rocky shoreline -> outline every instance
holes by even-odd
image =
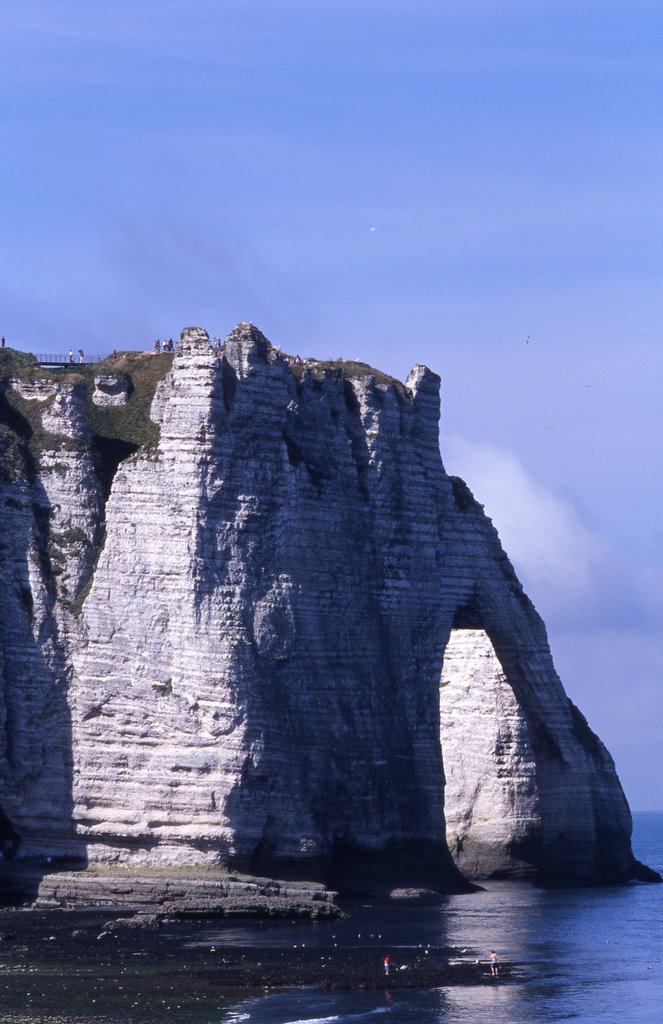
[[[454,985],[504,984],[516,977],[517,969],[511,964],[501,965],[500,979],[491,978],[489,968],[476,951],[431,946],[391,950],[379,945],[339,948],[331,941],[309,947],[303,944],[241,945],[214,939],[213,922],[185,920],[142,914],[128,916],[101,910],[5,910],[0,912],[0,994],[4,1022],[52,1024],[62,1021],[144,1024],[163,1019],[164,1011],[176,1011],[178,1021],[209,1022],[218,1020],[219,1011],[241,1000],[297,986],[314,986],[326,991],[420,989]],[[389,977],[384,976],[383,959],[387,952],[392,959]]]
[[[98,908],[135,914],[138,922],[149,922],[171,917],[207,918],[212,917],[271,917],[320,919],[337,917],[341,913],[336,903],[337,893],[317,883],[289,882],[266,878],[249,878],[224,871],[201,868],[187,873],[186,869],[150,870],[93,867],[79,871],[47,870],[26,866],[14,871],[10,868],[5,872],[0,864],[0,884],[7,904],[32,906],[36,909],[94,910]]]

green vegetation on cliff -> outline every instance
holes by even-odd
[[[94,439],[107,475],[113,472],[119,461],[141,448],[155,447],[158,443],[159,428],[150,418],[150,409],[156,388],[172,364],[172,354],[154,354],[146,352],[121,352],[96,364],[77,364],[70,367],[44,367],[38,364],[34,356],[11,349],[0,351],[0,465],[6,472],[21,467],[29,472],[44,449],[78,447],[78,441],[49,434],[42,428],[42,412],[54,398],[46,393],[42,400],[37,401],[24,398],[10,385],[13,379],[28,385],[40,385],[47,390],[49,384],[62,384],[79,389],[84,402],[87,423]],[[98,406],[91,400],[95,389],[94,378],[105,375],[126,380],[128,388],[126,404],[117,406]]]
[[[290,356],[289,361],[290,367],[295,376],[302,377],[306,369],[314,375],[333,374],[348,379],[357,379],[367,377],[372,377],[378,385],[394,386],[400,391],[405,390],[402,382],[375,368],[364,362],[348,360],[326,360],[308,359],[304,362],[298,364]]]
[[[92,366],[82,367],[86,372],[88,386],[86,390],[86,417],[91,430],[98,436],[119,441],[138,448],[157,446],[159,438],[159,428],[150,418],[150,408],[158,385],[172,365],[173,355],[169,353],[154,354],[147,352],[119,352],[116,358],[108,358]],[[92,403],[93,378],[102,375],[127,378],[129,386],[127,405],[113,406],[99,406]]]
[[[108,489],[118,463],[137,451],[157,447],[159,440],[159,427],[150,419],[150,410],[157,386],[172,365],[173,355],[169,353],[154,354],[146,351],[122,351],[95,364],[76,364],[64,367],[42,367],[33,355],[5,348],[0,353],[0,468],[6,472],[20,469],[31,473],[44,450],[79,448],[81,440],[49,434],[42,428],[42,414],[54,397],[47,394],[48,384],[64,384],[78,389],[84,404],[86,420],[100,458],[105,485]],[[403,391],[403,383],[359,361],[300,359],[290,356],[285,356],[293,373],[300,378],[307,372],[320,381],[327,375],[348,378],[372,377],[378,386],[394,386]],[[99,405],[94,402],[95,377],[110,376],[127,383],[127,402],[122,405]],[[10,385],[13,379],[28,385],[41,386],[44,390],[39,400],[23,397]]]

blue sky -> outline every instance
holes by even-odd
[[[612,751],[633,808],[663,808],[663,726],[660,695],[663,672],[662,380],[663,94],[661,6],[644,0],[466,0],[452,4],[394,0],[271,0],[115,0],[4,0],[2,18],[0,212],[1,233],[0,328],[10,344],[35,351],[146,346],[193,323],[224,336],[238,320],[250,319],[286,350],[308,355],[364,359],[403,379],[414,363],[423,361],[443,376],[442,453],[448,468],[466,478],[493,519],[546,624],[564,685]]]

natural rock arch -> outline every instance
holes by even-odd
[[[475,878],[532,874],[541,850],[542,832],[535,758],[526,719],[498,659],[491,641],[483,629],[453,629],[445,653],[440,685],[440,732],[445,771],[445,813],[447,843],[457,865],[466,877]]]
[[[534,817],[508,835],[479,844],[465,832],[466,870],[535,872],[542,881],[591,883],[626,880],[637,872],[630,849],[630,816],[611,758],[566,696],[554,669],[543,624],[519,583],[489,519],[462,482],[446,475],[439,453],[439,377],[417,365],[403,385],[360,363],[304,361],[282,355],[251,325],[243,323],[217,352],[202,329],[187,329],[155,394],[149,418],[130,439],[141,449],[110,467],[108,501],[95,470],[87,419],[105,429],[123,410],[87,404],[84,418],[71,388],[59,388],[41,421],[50,432],[73,435],[49,455],[49,504],[63,522],[75,513],[77,529],[59,531],[71,580],[53,589],[53,624],[62,623],[62,659],[44,664],[45,681],[63,700],[64,782],[47,851],[85,852],[90,864],[180,870],[234,869],[323,880],[346,889],[423,885],[449,891],[465,886],[444,841],[442,751],[451,772],[455,762],[448,738],[440,745],[439,684],[444,651],[454,629],[483,630],[492,647],[494,716],[504,767],[520,752],[528,765],[523,784]],[[23,838],[17,861],[27,856],[35,799],[5,807]],[[23,700],[30,741],[40,748],[45,724]],[[16,788],[16,767],[0,764],[6,793]],[[47,766],[36,765],[37,785],[52,795]],[[81,585],[100,546],[89,590]],[[27,558],[24,542],[7,578]],[[82,554],[74,543],[83,530],[88,541]],[[517,781],[502,797],[513,804]],[[1,647],[17,660],[8,637]],[[7,696],[22,698],[11,682]]]

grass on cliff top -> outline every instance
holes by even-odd
[[[71,385],[80,384],[84,391],[87,423],[102,445],[115,445],[115,457],[125,457],[133,451],[156,446],[159,440],[159,428],[150,418],[150,408],[157,387],[172,365],[173,355],[169,353],[154,354],[147,351],[122,351],[95,364],[75,364],[70,367],[41,367],[33,355],[12,349],[0,350],[0,388],[13,377],[29,381],[65,382]],[[35,458],[43,448],[52,445],[41,429],[41,402],[22,400],[16,392],[7,389],[0,403],[5,406],[5,415],[0,420],[11,433],[21,433]],[[286,356],[293,373],[300,378],[307,369],[315,376],[328,374],[347,379],[372,377],[379,386],[396,387],[401,393],[404,389],[402,382],[360,361],[308,359],[300,363]],[[92,400],[95,376],[104,374],[125,378],[129,383],[128,402],[120,406],[97,406]],[[61,439],[62,447],[68,443]]]
[[[30,377],[31,371],[39,369],[35,356],[30,353],[26,353],[10,348],[0,349],[0,380],[14,376]]]
[[[62,382],[82,385],[85,394],[86,416],[91,431],[100,438],[122,443],[135,449],[157,445],[159,437],[158,427],[150,418],[150,409],[156,388],[171,366],[173,357],[170,353],[155,354],[148,352],[119,352],[115,358],[109,357],[95,364],[76,364],[71,367],[41,367],[32,354],[6,349],[0,351],[0,382],[6,382],[13,377],[29,381]],[[105,374],[126,378],[129,385],[128,402],[121,406],[98,406],[93,403],[94,377]],[[40,448],[39,409],[41,403],[24,401],[15,392],[6,391],[6,399],[19,415],[27,420],[31,431],[32,447]]]
[[[373,377],[378,385],[394,386],[403,392],[404,386],[402,382],[375,368],[366,363],[358,361],[334,360],[320,360],[309,358],[304,364],[290,363],[290,368],[296,376],[301,377],[306,369],[314,373],[318,372],[335,374],[344,378],[352,378],[357,379],[365,377]]]
[[[173,357],[171,353],[154,354],[149,352],[119,352],[116,358],[108,358],[99,363],[85,367],[90,384],[86,397],[86,416],[91,430],[99,436],[133,445],[139,448],[156,446],[159,439],[159,428],[150,418],[150,410],[156,389],[172,365]],[[93,378],[103,374],[124,377],[129,380],[129,392],[127,404],[122,406],[97,406],[92,402]]]
[[[15,377],[31,380],[38,376],[39,367],[34,356],[8,348],[0,350],[0,473],[11,476],[20,467],[29,471],[34,470],[34,458],[40,447],[44,446],[46,436],[41,429],[41,423],[38,415],[34,416],[30,415],[29,404],[9,388],[9,379]]]

